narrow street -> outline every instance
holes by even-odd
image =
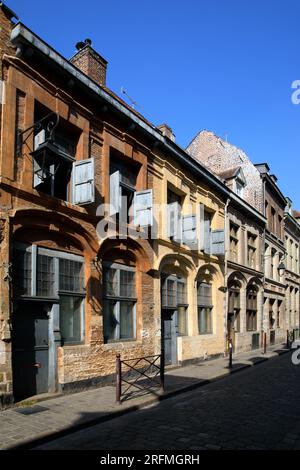
[[[300,366],[292,365],[290,353],[262,364],[196,390],[165,401],[165,402],[69,435],[38,447],[38,449],[117,450],[123,449],[138,450],[172,450],[189,449],[193,450],[216,449],[300,449]]]

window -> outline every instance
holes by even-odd
[[[187,310],[188,306],[187,299],[186,280],[180,276],[172,275],[167,276],[162,276],[162,289],[161,294],[162,304],[162,308],[167,309],[174,310],[176,318],[177,324],[177,331],[178,335],[187,335]]]
[[[276,232],[276,212],[274,208],[272,206],[271,208],[271,212],[270,227],[270,231],[275,234]]]
[[[136,305],[135,268],[117,264],[104,266],[104,338],[105,342],[135,339],[136,335]]]
[[[255,288],[251,287],[247,289],[246,311],[246,330],[249,331],[256,331],[257,329],[257,292]]]
[[[236,180],[235,185],[235,191],[238,196],[242,198],[243,197],[244,187],[244,186],[240,181]]]
[[[297,244],[295,244],[295,263],[294,272],[298,274],[299,274],[299,245]]]
[[[228,307],[228,319],[230,320],[231,324],[233,323],[235,331],[235,332],[239,332],[240,330],[240,286],[236,283],[234,283],[229,286],[228,296],[229,294]]]
[[[256,246],[256,242],[257,238],[256,235],[253,234],[248,232],[247,236],[248,250],[248,266],[254,269],[256,268],[256,263],[257,265],[256,254],[257,251]]]
[[[82,342],[84,338],[84,267],[83,258],[77,255],[57,251],[33,245],[27,245],[20,243],[16,243],[14,249],[13,269],[17,274],[14,278],[15,295],[18,297],[40,297],[46,299],[52,299],[59,302],[59,315],[61,338],[63,344],[69,344]]]
[[[198,326],[199,334],[208,334],[212,333],[212,312],[213,308],[212,301],[212,288],[211,284],[204,282],[199,282],[197,292],[198,316]]]
[[[274,309],[275,299],[269,299],[269,329],[273,329],[274,327],[275,320]]]
[[[281,319],[282,305],[282,301],[278,300],[277,309],[277,313],[276,324],[277,328],[280,328],[281,324]]]
[[[231,261],[236,262],[238,262],[238,258],[239,232],[239,227],[236,225],[232,223],[230,223],[230,257]]]
[[[290,254],[289,259],[289,269],[292,270],[293,270],[293,260],[294,258],[293,256],[294,252],[293,254],[294,246],[293,242],[290,238],[289,256]]]
[[[277,276],[276,269],[276,262],[275,257],[276,259],[276,254],[277,254],[275,249],[272,249],[271,252],[271,275],[272,279],[276,280]]]

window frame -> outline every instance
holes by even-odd
[[[198,331],[199,335],[204,335],[213,334],[213,300],[212,283],[205,281],[198,281],[197,286],[197,307],[198,327]],[[202,285],[209,286],[210,296],[210,302],[199,302],[200,295],[199,291]],[[205,331],[201,331],[201,321],[203,310],[205,315]],[[210,328],[206,328],[208,323],[210,324]],[[206,320],[209,315],[209,322]],[[207,298],[207,295],[203,296]]]
[[[136,267],[124,265],[119,263],[107,262],[103,262],[103,276],[104,280],[103,285],[103,331],[104,343],[108,344],[111,343],[135,341],[137,340],[137,320],[136,316],[137,302],[138,301],[137,297],[136,284],[137,280],[136,275]],[[121,302],[125,302],[128,304],[133,304],[132,309],[132,328],[133,336],[129,338],[121,338]],[[127,296],[121,295],[121,286],[120,279],[122,270],[125,271],[134,273],[134,296]],[[117,273],[117,282],[118,290],[117,294],[107,294],[106,289],[106,285],[105,272],[110,269],[114,269]],[[117,324],[114,331],[114,338],[108,338],[107,331],[108,331],[105,325],[105,317],[110,314],[110,310],[106,311],[108,303],[114,303],[113,309]]]

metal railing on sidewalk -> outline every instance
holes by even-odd
[[[116,354],[116,404],[122,404],[122,398],[129,398],[130,396],[139,392],[150,392],[159,389],[160,393],[164,392],[164,377],[165,373],[164,354],[162,350],[162,354],[130,359],[122,360],[120,354]]]

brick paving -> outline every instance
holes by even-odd
[[[192,391],[169,399],[161,403],[86,429],[36,448],[46,450],[76,449],[89,450],[202,450],[239,449],[253,450],[258,449],[270,450],[275,449],[279,450],[300,449],[300,402],[299,398],[300,376],[300,366],[292,365],[290,355],[286,354],[275,360],[266,362],[259,367],[255,367]]]
[[[124,424],[131,421],[133,416],[142,416],[135,413],[104,422],[118,414],[147,406],[154,406],[160,398],[151,393],[134,397],[120,405],[115,404],[115,388],[108,386],[74,394],[55,397],[32,405],[28,408],[14,408],[0,412],[0,449],[11,448],[43,438],[54,436],[58,433],[74,431],[75,427],[86,426],[102,421],[96,428],[104,430],[103,442],[114,447],[106,448],[122,448],[121,442],[113,433],[114,439],[108,431],[118,420]],[[173,394],[197,387],[209,381],[214,381],[223,377],[227,380],[227,387],[236,380],[237,375],[225,378],[231,374],[227,367],[228,359],[215,359],[190,366],[166,371],[166,394]],[[238,355],[234,359],[234,372],[249,367],[241,376],[244,381],[253,370],[262,371],[270,363],[275,371],[277,363],[279,369],[284,358],[278,358],[278,344],[263,357],[260,350]],[[164,435],[163,428],[173,431],[165,437],[167,444],[173,448],[175,435],[179,435],[177,441],[178,448],[189,448],[195,444],[195,436],[187,435],[191,427],[188,420],[172,423],[171,430],[164,419],[159,416],[155,425]],[[145,435],[139,433],[138,441],[135,426],[129,424],[126,434],[132,437],[137,446],[132,448],[147,448],[149,443],[147,431]],[[212,435],[204,428],[198,430],[197,441],[201,441],[200,445],[220,447],[217,437]],[[207,393],[208,388],[213,386],[217,389],[212,396],[218,397],[218,392],[222,401],[222,386],[223,380],[214,384],[204,385],[195,392],[196,396],[208,398]],[[290,445],[300,443],[300,436],[289,430],[282,445]],[[178,400],[178,407],[184,412],[189,410],[189,404]],[[155,410],[168,408],[167,402],[174,401],[174,397],[164,402],[159,404]],[[153,449],[160,445],[160,438],[154,434],[152,441]],[[261,360],[275,358],[258,367],[251,367]],[[84,431],[74,432],[70,438],[76,440],[76,434],[81,435],[89,432],[86,428]],[[32,414],[21,414],[19,410],[27,412],[36,411]],[[288,363],[290,363],[290,354],[285,354]],[[150,412],[145,411],[151,418],[154,408]],[[92,445],[93,439],[91,443],[85,444],[87,449]],[[213,418],[209,424],[218,423]],[[64,442],[69,437],[63,437],[60,442]],[[104,437],[110,435],[109,441]],[[253,383],[249,386],[253,390]],[[282,399],[283,395],[277,399]]]

